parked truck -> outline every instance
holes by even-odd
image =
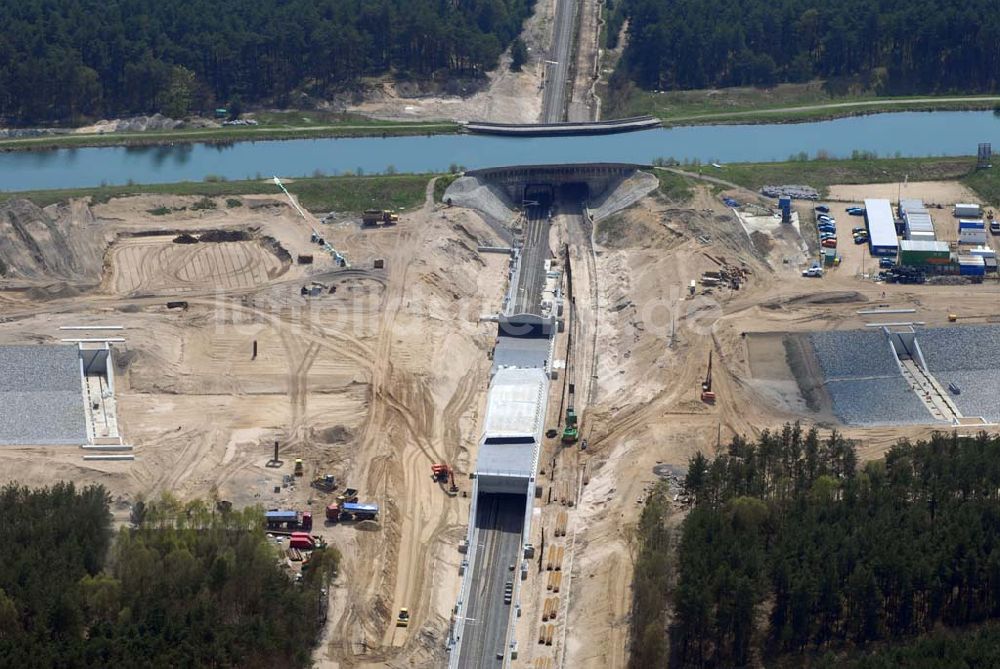
[[[345,520],[373,520],[378,517],[379,509],[378,505],[353,502],[346,502],[340,503],[336,502],[331,504],[327,507],[326,514],[327,519],[334,522]]]
[[[312,516],[311,512],[307,511],[300,512],[292,510],[270,510],[265,512],[265,522],[268,530],[301,530],[308,531],[312,529]]]
[[[364,226],[389,225],[394,225],[399,222],[398,215],[394,212],[390,210],[374,209],[367,209],[362,214],[362,222]]]

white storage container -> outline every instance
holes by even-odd
[[[968,203],[957,203],[954,208],[954,216],[961,218],[980,218],[982,214],[980,205]]]

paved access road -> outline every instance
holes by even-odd
[[[522,495],[484,493],[479,496],[474,540],[476,544],[470,593],[460,651],[459,667],[463,669],[497,668],[502,666],[502,659],[497,659],[497,653],[507,653],[506,636],[514,604],[504,604],[504,586],[507,581],[513,582],[518,576],[517,568],[521,558],[521,534],[523,526],[526,496]],[[510,571],[510,565],[514,565],[516,570]]]
[[[567,103],[566,96],[569,71],[572,57],[572,45],[579,0],[557,0],[551,47],[549,51],[549,61],[546,65],[541,123],[564,122]]]

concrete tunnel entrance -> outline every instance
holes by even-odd
[[[522,200],[522,207],[535,206],[547,208],[557,204],[570,203],[577,203],[585,201],[590,198],[590,187],[585,181],[565,183],[531,183],[525,185]]]
[[[548,207],[564,203],[579,203],[603,196],[642,167],[634,164],[612,163],[546,165],[534,166],[515,166],[467,171],[466,176],[474,177],[498,189],[505,195],[509,203],[515,206],[537,206]]]
[[[522,207],[526,208],[532,206],[536,206],[544,208],[550,208],[554,203],[555,199],[553,187],[549,184],[525,184],[522,200]]]

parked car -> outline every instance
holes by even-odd
[[[869,242],[869,239],[867,235],[855,235],[854,238],[854,243],[857,245],[865,244]]]
[[[836,238],[829,238],[821,240],[821,245],[826,248],[837,248],[837,242]]]
[[[824,232],[819,235],[820,240],[832,239],[836,239],[836,234],[834,233],[828,233]]]
[[[802,277],[814,277],[818,278],[823,276],[823,269],[815,264],[814,266],[802,271]]]
[[[867,230],[865,227],[861,226],[860,227],[856,227],[852,228],[852,234],[856,234],[863,233],[867,234]]]
[[[825,222],[835,223],[835,219],[832,217],[828,215],[824,214],[820,214],[817,216],[817,220]]]
[[[885,269],[892,268],[895,264],[894,259],[887,257],[881,257],[879,260],[879,267]]]
[[[848,207],[846,210],[847,213],[852,216],[863,216],[866,210],[862,207]]]
[[[819,205],[815,207],[815,211],[820,212],[824,214],[828,214],[830,213],[830,209],[828,206],[824,205]]]

